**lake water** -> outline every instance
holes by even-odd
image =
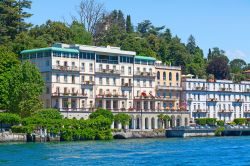
[[[116,165],[120,166],[127,165],[200,165],[220,165],[224,166],[233,165],[250,165],[250,137],[212,137],[210,138],[201,138],[169,139],[165,138],[159,139],[137,139],[123,140],[101,141],[70,142],[48,143],[20,143],[0,144],[0,165],[63,165],[67,166],[72,165]]]

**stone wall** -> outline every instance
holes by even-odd
[[[113,137],[116,139],[121,139],[136,138],[160,138],[165,137],[165,131],[129,131],[123,132],[124,131],[120,132],[115,132],[113,133]]]
[[[19,134],[8,132],[3,132],[1,133],[0,134],[0,142],[25,142],[27,141],[27,137],[26,134]]]

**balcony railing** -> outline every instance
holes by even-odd
[[[98,73],[112,74],[120,74],[120,71],[115,69],[107,69],[97,68],[96,71]]]
[[[205,109],[198,109],[200,108],[196,109],[192,112],[197,113],[205,113],[209,112]]]
[[[136,71],[134,75],[134,76],[138,76],[149,77],[155,77],[155,73],[151,72],[146,72]]]
[[[220,86],[219,91],[226,91],[231,92],[232,90],[232,88],[227,88],[221,87]]]
[[[96,83],[93,81],[84,81],[80,84],[85,85],[94,85]]]
[[[182,90],[182,87],[178,86],[171,86],[161,85],[157,85],[157,89],[162,89],[166,90],[164,89],[169,90]]]
[[[156,96],[155,99],[158,100],[171,101],[175,101],[178,99],[174,96],[175,97],[165,96]]]
[[[127,96],[126,95],[116,94],[98,94],[100,95],[96,95],[97,100],[98,99],[105,98],[118,98],[127,99]]]
[[[134,99],[139,100],[151,99],[155,99],[156,97],[150,95],[147,95],[143,96],[134,96]]]
[[[217,98],[210,98],[209,97],[208,102],[217,102]]]
[[[134,85],[131,83],[122,83],[122,86],[125,87],[132,87]]]
[[[234,103],[235,102],[236,102],[240,103],[245,101],[242,99],[235,99]]]
[[[67,71],[79,71],[79,68],[76,66],[65,66],[56,65],[52,66],[53,71],[54,70]]]
[[[228,109],[230,110],[226,109],[221,109],[217,111],[220,113],[230,113],[234,111],[232,110]]]
[[[84,94],[76,92],[70,92],[72,93],[67,92],[61,93],[56,92],[52,93],[52,96],[57,97],[87,97],[87,94]]]

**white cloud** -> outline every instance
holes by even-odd
[[[243,51],[239,50],[228,50],[227,49],[226,54],[230,60],[237,59],[235,58],[246,60],[248,59],[247,53]]]

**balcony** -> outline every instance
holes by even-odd
[[[197,86],[192,89],[194,90],[206,90],[207,88],[203,86]]]
[[[125,87],[132,87],[134,85],[131,83],[122,83],[122,85],[120,86]]]
[[[71,92],[66,92],[62,93],[54,92],[53,94],[52,92],[52,97],[57,97],[72,98],[87,98],[87,94],[77,93],[79,92],[75,92],[69,93]]]
[[[96,99],[127,99],[127,96],[125,95],[117,94],[113,94],[109,93],[111,94],[102,94],[96,95]]]
[[[179,100],[174,96],[175,97],[165,96],[157,96],[156,95],[155,100],[166,101],[172,101],[173,102]]]
[[[153,100],[157,98],[151,95],[144,95],[142,96],[134,96],[134,99],[137,100]]]
[[[182,90],[182,87],[178,86],[171,86],[161,85],[157,85],[157,89],[169,90],[173,90],[180,91]]]
[[[235,101],[233,102],[240,103],[244,102],[244,100],[242,99],[235,99]]]
[[[207,113],[207,110],[205,109],[196,109],[192,112],[203,113]]]
[[[220,86],[219,91],[223,91],[230,92],[232,91],[232,88],[227,88],[221,87]]]
[[[144,72],[138,71],[134,73],[134,76],[141,77],[155,77],[155,73],[151,72]]]
[[[234,110],[221,109],[217,112],[220,113],[232,113],[233,111]]]
[[[96,83],[93,81],[84,81],[80,83],[83,85],[94,85]]]
[[[211,102],[217,102],[218,101],[217,98],[210,98],[206,101]]]
[[[76,66],[66,66],[54,65],[53,67],[52,65],[52,70],[65,71],[79,72],[79,68]]]
[[[116,74],[120,75],[121,72],[119,70],[111,69],[107,69],[97,68],[95,72],[97,73],[106,74]]]

